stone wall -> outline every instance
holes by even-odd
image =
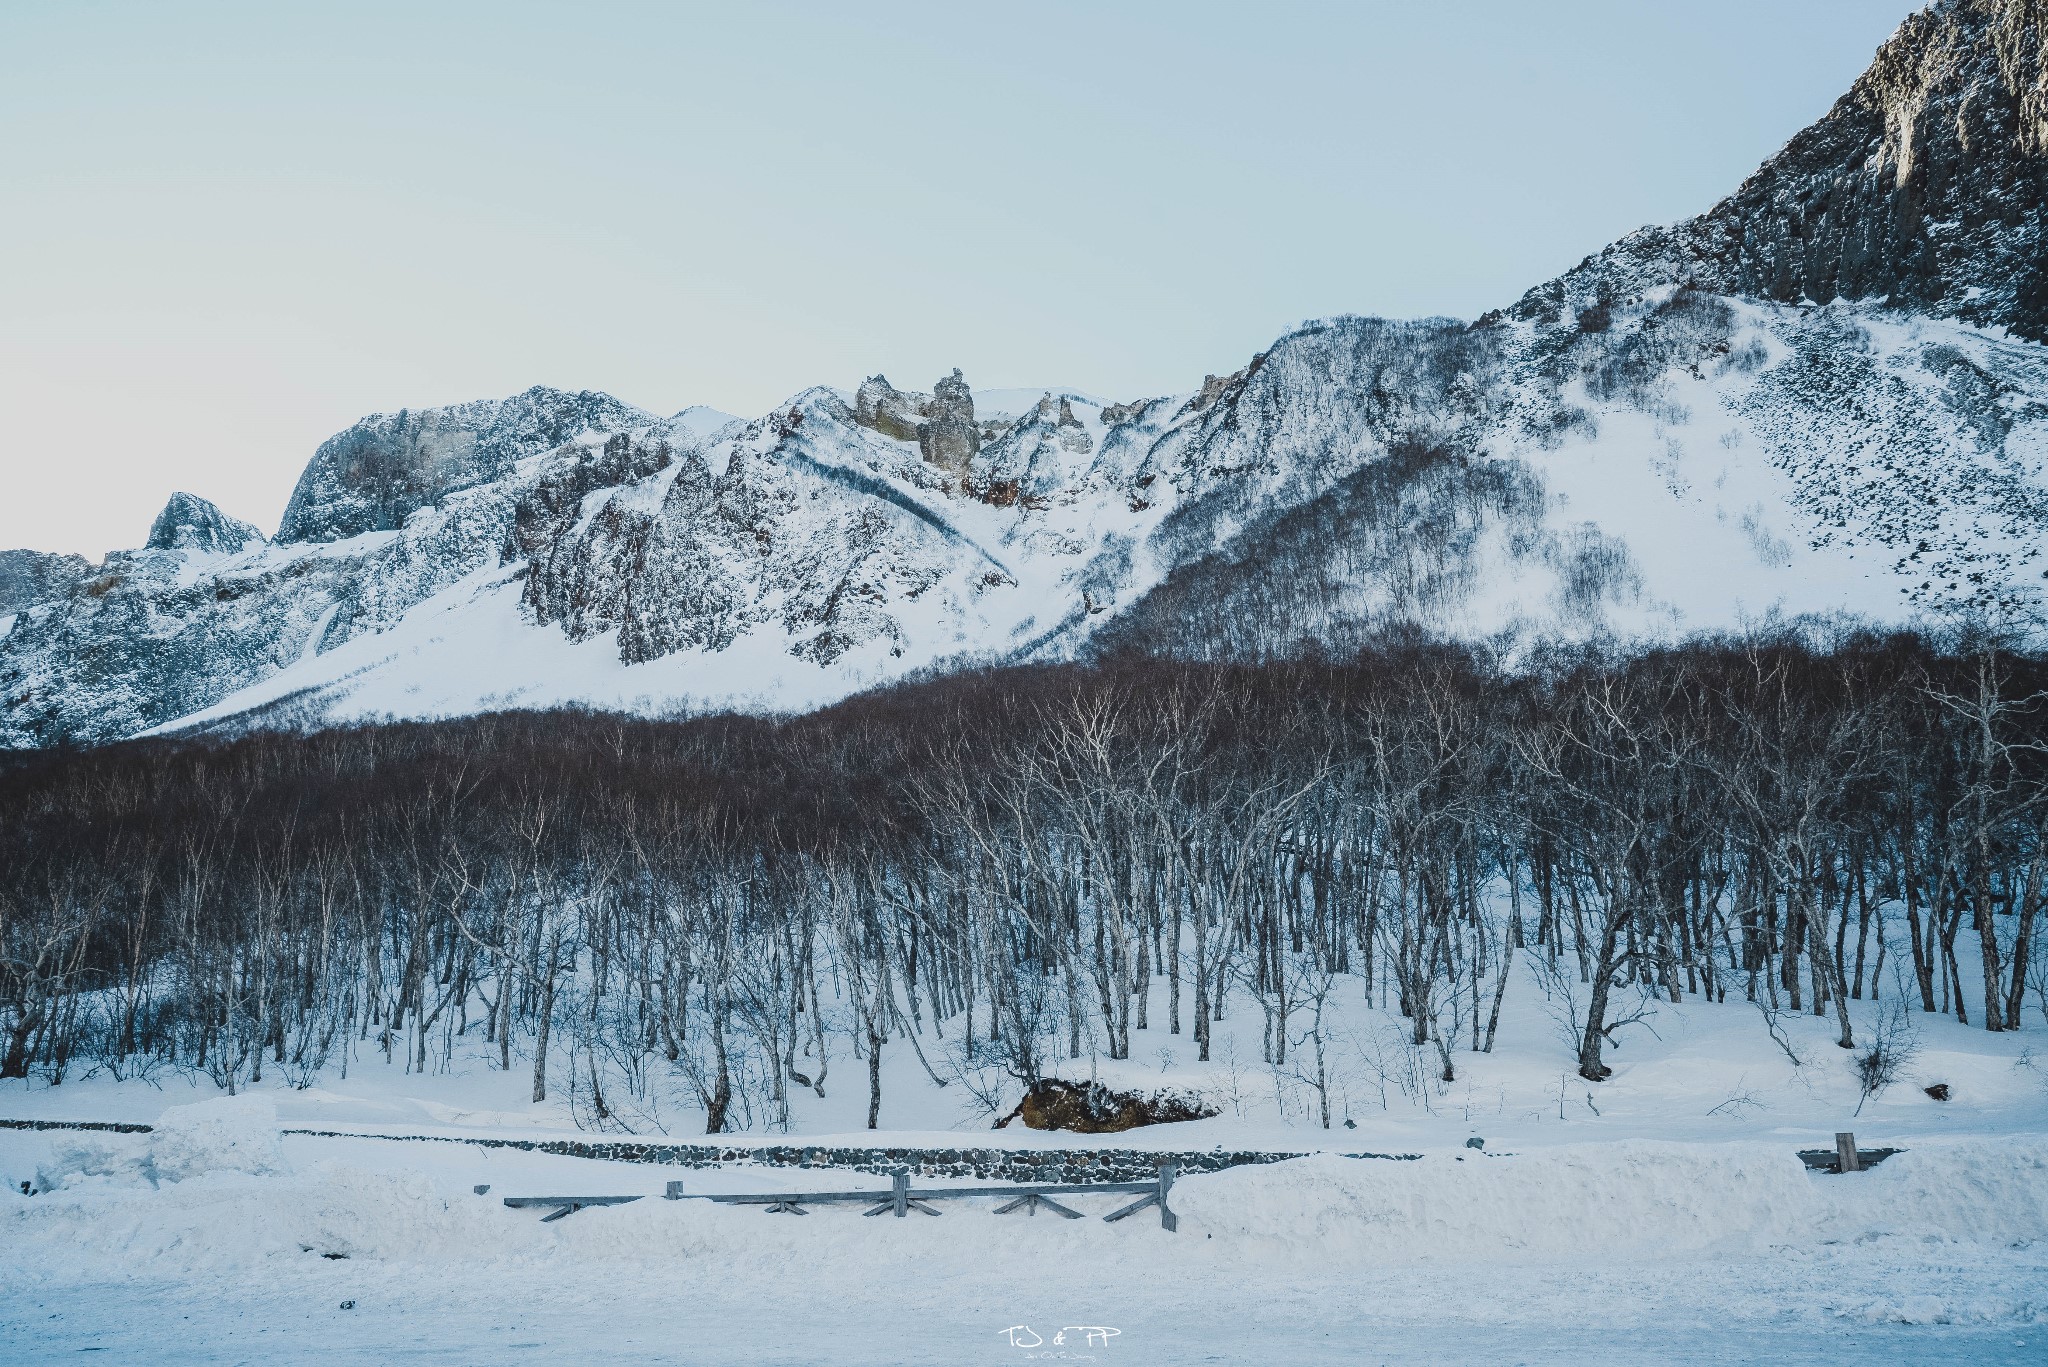
[[[837,1169],[884,1175],[904,1170],[917,1177],[993,1180],[1021,1184],[1076,1184],[1138,1181],[1152,1178],[1160,1164],[1172,1162],[1182,1175],[1302,1158],[1303,1153],[1254,1151],[1157,1151],[1133,1149],[1015,1149],[988,1147],[933,1148],[900,1146],[730,1145],[635,1140],[533,1140],[366,1134],[360,1132],[287,1128],[284,1134],[326,1138],[369,1138],[404,1142],[459,1143],[590,1159],[699,1169],[746,1163],[803,1169]],[[45,1129],[114,1129],[126,1133],[145,1133],[150,1126],[102,1123],[0,1120],[0,1128]],[[1412,1160],[1420,1154],[1355,1153],[1346,1157]]]

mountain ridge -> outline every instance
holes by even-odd
[[[2048,198],[2048,0],[1944,0],[1905,21],[1848,93],[1718,205],[1684,224],[1639,230],[1477,322],[1336,317],[1303,324],[1228,374],[1182,394],[1110,404],[1067,389],[986,413],[958,370],[921,393],[872,375],[855,392],[813,387],[751,421],[693,407],[664,420],[599,392],[534,388],[508,398],[371,416],[321,444],[270,542],[193,498],[163,535],[90,571],[36,561],[9,581],[15,604],[0,643],[0,745],[107,739],[166,726],[325,721],[568,703],[633,709],[807,707],[913,671],[1131,649],[1209,657],[1341,648],[1398,624],[1520,648],[1538,640],[1651,640],[1808,613],[1900,626],[1981,619],[2038,630],[2048,569],[2048,293],[2035,298]]]

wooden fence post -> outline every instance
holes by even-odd
[[[907,1218],[909,1203],[909,1175],[907,1171],[899,1171],[892,1176],[893,1213],[898,1218]]]
[[[1155,1204],[1159,1209],[1162,1227],[1171,1233],[1177,1231],[1177,1216],[1170,1210],[1168,1199],[1177,1171],[1176,1165],[1169,1162],[1158,1165],[1156,1181],[1151,1191],[1137,1200],[1103,1217],[1106,1222],[1116,1222]]]
[[[684,1182],[680,1180],[669,1180],[666,1184],[665,1200],[679,1200],[684,1198]]]
[[[1851,1173],[1860,1171],[1860,1165],[1855,1138],[1852,1132],[1837,1132],[1835,1136],[1838,1163],[1837,1170],[1842,1173]]]

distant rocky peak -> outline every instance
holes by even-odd
[[[1041,429],[1064,450],[1074,454],[1086,454],[1093,450],[1094,442],[1085,425],[1074,411],[1071,398],[1047,392],[1035,404],[1025,420],[1027,425]]]
[[[226,515],[212,501],[184,492],[174,492],[152,525],[146,544],[147,549],[197,552],[207,554],[233,554],[264,542],[265,538],[255,526]]]
[[[1240,385],[1247,377],[1252,367],[1248,367],[1226,375],[1207,374],[1199,391],[1188,402],[1186,411],[1199,412],[1206,411],[1235,386]],[[1261,358],[1255,358],[1254,365]]]

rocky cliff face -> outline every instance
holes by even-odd
[[[1944,0],[1909,18],[1879,51],[1871,67],[1820,121],[1797,135],[1727,199],[1700,217],[1669,228],[1644,228],[1525,297],[1516,310],[1520,317],[1554,319],[1673,284],[1781,301],[1871,300],[1950,316],[2038,341],[2048,340],[2048,0]]]
[[[1642,231],[1479,323],[1336,318],[1306,325],[1187,393],[1101,405],[1064,390],[983,420],[959,371],[919,394],[870,376],[851,403],[812,388],[751,423],[693,409],[663,422],[603,395],[536,390],[504,400],[365,419],[314,454],[275,543],[181,494],[139,549],[97,566],[24,552],[0,557],[0,746],[103,739],[163,725],[286,724],[569,702],[639,709],[808,706],[910,671],[1118,649],[1234,657],[1335,647],[1397,623],[1520,647],[1549,639],[1653,638],[1807,613],[1881,622],[1980,620],[2037,631],[2048,618],[2048,349],[2041,337],[2042,0],[1946,0],[1904,25],[1851,93],[1715,210],[1677,228]]]
[[[39,603],[63,596],[72,584],[84,577],[91,567],[81,556],[49,554],[30,550],[0,550],[0,615],[11,615]]]
[[[369,532],[397,529],[414,512],[450,494],[502,479],[518,461],[586,435],[602,436],[651,423],[652,416],[599,392],[566,393],[538,386],[512,398],[368,417],[322,444],[304,472],[287,507],[277,538],[280,542],[335,541]]]
[[[859,424],[893,440],[914,442],[918,440],[925,420],[930,410],[931,396],[898,390],[881,374],[865,379],[856,394],[855,417]]]

